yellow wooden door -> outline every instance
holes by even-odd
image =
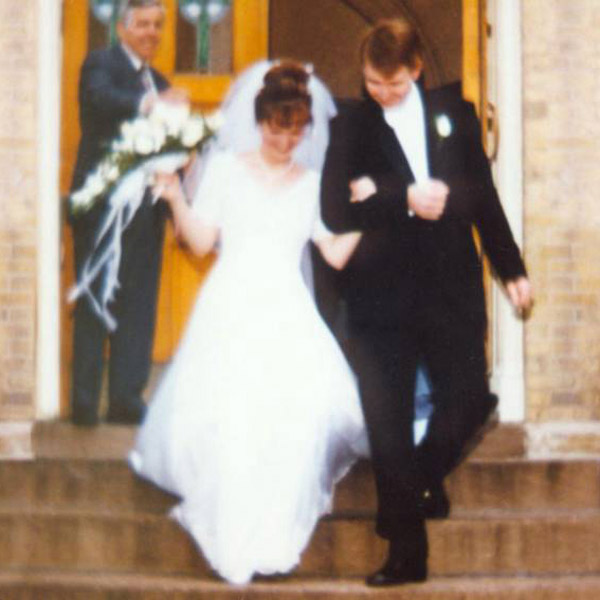
[[[168,77],[174,86],[186,88],[189,92],[195,109],[211,110],[221,102],[235,74],[256,60],[266,58],[268,50],[268,0],[234,0],[231,17],[231,72],[215,74],[201,74],[178,69],[178,51],[182,47],[177,35],[181,18],[178,14],[178,0],[167,0],[165,4],[167,11],[167,19],[161,51],[155,62],[155,66]],[[170,226],[166,234],[153,359],[160,363],[170,358],[180,338],[199,287],[213,263],[213,255],[200,260],[180,248]]]
[[[222,100],[235,74],[254,61],[267,56],[268,46],[268,0],[232,0],[229,16],[229,31],[220,36],[229,47],[221,47],[228,58],[216,73],[208,69],[191,68],[188,60],[190,32],[182,18],[182,0],[164,0],[166,19],[161,48],[153,64],[176,86],[188,88],[194,108],[211,110]],[[96,20],[89,0],[63,0],[62,120],[61,125],[61,165],[60,182],[62,195],[67,195],[72,175],[80,134],[78,119],[78,84],[80,67],[87,53],[95,47],[106,44],[107,24],[103,25]],[[213,261],[211,257],[198,261],[179,246],[174,238],[172,228],[168,227],[166,234],[153,358],[156,362],[168,360],[177,344],[198,289]],[[70,377],[72,326],[70,316],[71,308],[64,302],[61,316],[63,336],[61,380],[63,413],[67,412]],[[65,225],[63,229],[63,249],[62,280],[63,296],[74,281],[71,230]]]
[[[487,31],[486,4],[485,0],[463,0],[462,5],[463,27],[463,55],[462,76],[463,96],[475,104],[480,117],[485,114],[487,103],[487,68],[486,59]],[[487,130],[486,120],[482,119],[484,141]]]
[[[494,124],[489,117],[491,107],[488,100],[487,89],[487,54],[488,26],[486,7],[486,0],[463,0],[463,77],[462,81],[464,97],[474,103],[481,121],[483,145],[487,148],[489,128],[494,128]],[[486,303],[486,309],[488,316],[488,323],[492,324],[492,279],[491,268],[487,259],[484,259],[483,266]],[[493,332],[490,325],[487,332],[486,349],[488,357],[488,365],[492,365],[491,357]],[[478,233],[474,228],[474,236],[481,253],[481,244]]]

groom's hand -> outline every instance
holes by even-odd
[[[430,179],[420,183],[414,183],[408,187],[408,196],[407,200],[408,204],[409,212],[423,219],[430,220],[438,220],[444,212],[449,192],[448,186],[441,180]]]
[[[350,202],[361,202],[373,195],[377,193],[377,188],[375,183],[369,176],[365,176],[352,180],[349,185],[350,191]]]
[[[527,317],[533,305],[533,294],[532,287],[527,277],[523,276],[506,282],[505,285],[506,291],[510,301],[520,316]]]

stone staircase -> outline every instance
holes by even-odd
[[[133,428],[102,426],[89,432],[63,424],[37,425],[34,438],[36,461],[0,461],[0,600],[233,600],[274,599],[331,600],[376,598],[380,600],[600,600],[600,460],[531,461],[524,458],[523,432],[519,428],[497,427],[450,479],[448,488],[454,504],[450,520],[430,522],[430,579],[427,583],[380,590],[365,587],[362,576],[380,566],[386,547],[373,533],[375,498],[369,465],[361,462],[339,487],[333,515],[321,521],[298,570],[290,577],[258,582],[243,588],[231,587],[213,578],[189,537],[165,516],[175,499],[133,476],[122,458],[133,441]]]

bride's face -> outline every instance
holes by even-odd
[[[306,126],[297,124],[287,127],[282,127],[271,121],[265,121],[260,123],[260,129],[262,137],[262,152],[266,159],[274,163],[285,163],[290,161],[293,152],[303,138]]]

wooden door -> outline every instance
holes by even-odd
[[[463,96],[475,104],[481,119],[487,110],[487,63],[486,58],[488,25],[486,15],[486,0],[463,0],[462,5],[463,37],[462,78]],[[486,119],[482,118],[483,139],[486,140],[487,126]]]
[[[225,12],[222,23],[214,27],[215,51],[210,53],[211,61],[207,62],[206,46],[202,54],[193,35],[198,36],[199,26],[190,25],[184,12],[185,0],[164,0],[166,19],[161,48],[153,64],[176,86],[188,88],[194,108],[210,110],[221,102],[235,74],[254,61],[267,56],[268,44],[268,0],[232,0],[230,10]],[[80,67],[86,55],[91,49],[108,44],[110,24],[96,18],[92,0],[63,0],[63,37],[61,159],[60,187],[63,196],[68,193],[80,135],[78,119],[78,84]],[[211,266],[213,259],[197,260],[177,245],[170,226],[166,233],[153,359],[159,362],[168,360],[177,344],[199,286]],[[72,328],[71,323],[71,308],[63,302],[62,319],[63,342],[61,367],[62,413],[67,413],[70,376]],[[63,296],[73,282],[72,242],[70,229],[65,225],[63,229],[63,249],[62,280]]]
[[[463,75],[462,84],[464,97],[474,103],[480,118],[484,148],[488,146],[488,135],[491,129],[497,134],[494,121],[495,117],[488,99],[487,64],[487,46],[489,25],[487,19],[486,0],[463,0],[463,62],[462,69]],[[483,265],[485,295],[486,299],[486,308],[489,323],[486,342],[486,350],[489,367],[493,364],[491,359],[493,330],[490,326],[493,322],[492,287],[492,279],[491,268],[488,260],[484,258]],[[474,227],[473,234],[480,252],[482,252],[481,244],[478,232]],[[494,146],[498,140],[494,140]]]

